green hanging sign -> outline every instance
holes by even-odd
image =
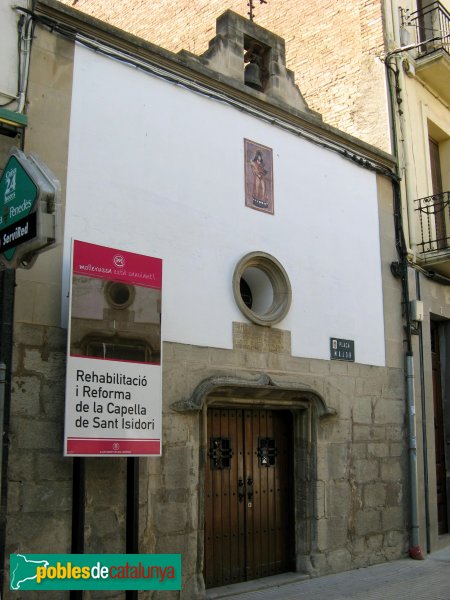
[[[0,269],[23,267],[29,268],[34,262],[38,253],[54,245],[57,241],[59,226],[59,206],[56,201],[59,200],[59,182],[45,165],[34,155],[27,156],[18,149],[13,149],[0,178]]]

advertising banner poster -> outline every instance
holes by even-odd
[[[161,331],[162,259],[155,258],[75,240],[73,244],[68,343],[64,455],[69,456],[161,456],[162,410]]]

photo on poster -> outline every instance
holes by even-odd
[[[252,141],[245,139],[244,142],[245,167],[245,203],[247,207],[274,215],[273,173],[273,150],[267,147]]]
[[[81,275],[74,275],[72,283],[70,355],[113,360],[131,361],[154,364],[160,364],[161,331],[161,290],[130,284],[124,282]]]

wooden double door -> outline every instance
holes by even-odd
[[[214,587],[272,575],[292,570],[294,566],[293,438],[292,414],[288,411],[213,408],[208,410],[208,443],[205,476],[205,542],[204,571],[206,587]]]

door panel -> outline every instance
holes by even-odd
[[[205,474],[205,563],[206,567],[205,576],[213,584],[211,577],[228,582],[242,580],[244,573],[244,532],[243,523],[244,519],[243,504],[238,502],[238,477],[239,449],[242,444],[242,417],[234,410],[216,409],[208,413],[209,449]]]
[[[448,533],[446,481],[445,446],[443,404],[441,384],[441,371],[439,347],[438,324],[432,321],[431,326],[432,371],[433,387],[434,419],[435,443],[436,467],[436,485],[438,520],[438,534]]]
[[[290,570],[293,566],[293,500],[292,415],[285,411],[228,409],[216,409],[208,410],[208,453],[205,476],[205,580],[207,588],[266,576]]]

